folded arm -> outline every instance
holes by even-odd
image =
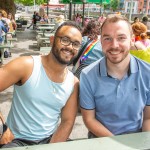
[[[83,120],[85,124],[89,131],[93,133],[95,136],[100,137],[113,136],[113,134],[104,126],[95,118],[95,112],[94,108],[93,110],[88,110],[81,108],[81,112],[83,117]]]
[[[150,131],[150,106],[146,106],[144,110],[144,116],[143,120],[142,131]]]

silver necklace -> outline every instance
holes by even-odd
[[[53,81],[51,81],[52,87],[52,93],[56,93],[56,89],[54,85]]]
[[[57,90],[56,89],[55,84],[51,79],[50,82],[51,80],[52,89],[52,93],[54,93],[55,94]],[[63,83],[65,79],[67,74],[67,69],[64,74],[64,78]]]

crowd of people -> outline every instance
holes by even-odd
[[[16,25],[15,19],[14,19],[12,14],[10,13],[7,14],[5,11],[0,11],[0,43],[3,43],[4,42],[4,38],[3,34],[8,32],[12,32],[15,31],[17,26]]]
[[[6,34],[9,32],[14,33],[15,36],[16,26],[17,28],[16,22],[12,14],[10,13],[7,14],[4,10],[0,10],[0,45],[3,44],[5,43],[3,42],[5,42],[7,38],[12,38],[12,34]],[[6,52],[8,54],[4,56],[8,57],[10,56],[11,58],[11,51],[10,53],[8,49]],[[1,50],[0,53],[0,58],[2,54],[1,55]],[[1,64],[1,60],[0,62]]]
[[[6,123],[7,127],[0,140],[1,147],[4,148],[60,142],[64,142],[69,140],[69,136],[73,128],[79,104],[84,123],[88,130],[88,138],[104,137],[141,132],[146,131],[150,131],[150,69],[150,64],[130,54],[130,50],[134,46],[141,50],[136,42],[139,41],[147,48],[149,47],[147,33],[147,26],[137,19],[131,24],[126,17],[116,14],[106,16],[102,15],[98,20],[93,19],[89,20],[82,30],[81,23],[82,17],[78,14],[73,21],[65,21],[62,15],[57,18],[58,23],[52,43],[52,48],[49,54],[42,56],[28,56],[20,57],[12,61],[0,68],[0,92],[14,84],[13,98],[11,108]],[[73,71],[68,70],[68,64],[74,64]],[[46,14],[40,20],[48,22]],[[32,17],[36,19],[36,11]],[[33,19],[33,24],[37,23]],[[62,121],[58,124],[60,118]]]

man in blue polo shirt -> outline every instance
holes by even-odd
[[[117,135],[145,131],[150,131],[150,65],[143,61],[137,58],[132,56],[129,52],[130,48],[134,43],[134,39],[131,26],[127,19],[120,15],[109,15],[101,27],[101,38],[102,48],[105,55],[102,59],[95,62],[83,70],[80,77],[80,104],[84,122],[89,131],[89,137],[100,137]]]

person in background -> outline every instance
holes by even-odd
[[[3,23],[4,25],[7,29],[8,32],[10,27],[10,25],[9,27],[10,21],[7,17],[7,13],[5,11],[1,11],[1,14],[0,19]]]
[[[34,26],[33,24],[34,28],[35,29],[36,29],[36,25],[38,21],[39,23],[41,19],[41,17],[37,11],[35,15]]]
[[[132,24],[132,29],[135,36],[135,43],[133,47],[132,46],[132,50],[136,49],[137,50],[146,50],[148,46],[149,47],[150,45],[149,44],[150,42],[147,36],[147,28],[144,24],[140,22],[135,22],[137,23]]]
[[[103,21],[104,22],[106,18],[103,13],[98,19],[98,20],[102,26]]]
[[[13,85],[14,85],[14,90],[12,104],[7,120],[7,129],[0,140],[0,144],[6,144],[1,147],[3,148],[8,148],[22,146],[42,144],[51,143],[62,142],[67,141],[72,130],[77,112],[78,94],[79,81],[72,73],[72,72],[68,70],[67,65],[77,54],[81,44],[82,39],[81,30],[79,26],[73,22],[65,22],[59,26],[55,34],[52,49],[48,55],[41,56],[28,56],[20,57],[12,61],[0,68],[0,92]],[[59,124],[59,118],[61,119]]]
[[[4,43],[4,33],[7,33],[7,28],[4,26],[4,24],[0,18],[0,45]],[[0,50],[0,58],[2,54]],[[0,11],[0,16],[2,15]],[[0,63],[1,63],[1,60]],[[1,17],[0,17],[1,18]]]
[[[142,40],[140,35],[143,33],[146,33],[147,31],[147,27],[141,22],[137,22],[133,24],[132,25],[133,34],[135,35],[135,41],[139,41]]]
[[[134,17],[133,23],[132,24],[139,22],[140,22],[140,21],[139,17]]]
[[[36,23],[36,17],[35,19],[36,15],[36,11],[34,11],[34,13],[32,17],[32,21],[29,27],[26,28],[29,29],[32,25],[34,30]]]
[[[79,80],[80,78],[80,74],[82,70],[83,69],[89,65],[103,57],[102,49],[100,41],[100,28],[101,26],[99,22],[93,19],[91,20],[90,20],[86,27],[84,29],[82,33],[82,45],[80,50],[79,53],[80,55],[80,51],[83,51],[80,57],[79,56],[77,63],[73,62],[74,66],[72,70],[76,77],[78,77]]]
[[[5,25],[4,24],[4,23],[2,19],[2,12],[0,12],[0,43],[1,45],[4,41],[4,36],[5,38],[4,33],[5,33],[9,32],[8,31]],[[1,53],[1,52],[0,51],[0,53]]]
[[[89,18],[85,18],[84,21],[84,29],[86,27],[90,20]]]
[[[57,29],[64,21],[64,16],[63,15],[59,15],[56,19],[55,23],[54,30],[58,30]]]
[[[82,15],[78,13],[77,13],[75,17],[75,22],[81,26],[82,22]]]
[[[142,23],[147,26],[147,29],[150,30],[150,21],[149,21],[147,16],[144,16],[142,19]]]
[[[15,21],[11,13],[8,14],[8,19],[10,19],[14,32],[15,31],[17,26]]]
[[[147,33],[141,33],[140,38],[141,36],[141,38],[140,42],[147,48],[149,48],[150,46],[150,40],[148,38]]]
[[[134,37],[131,25],[127,18],[120,15],[109,15],[102,25],[101,30],[101,39],[102,49],[104,53],[105,57],[96,62],[82,70],[80,77],[80,105],[83,118],[85,124],[89,131],[88,138],[99,137],[104,137],[125,134],[134,133],[144,131],[150,131],[150,83],[149,85],[150,77],[150,64],[147,63],[135,57],[130,54],[130,49],[134,42]]]
[[[43,13],[45,14],[41,17],[40,22],[41,23],[49,23],[50,22],[46,13]]]

